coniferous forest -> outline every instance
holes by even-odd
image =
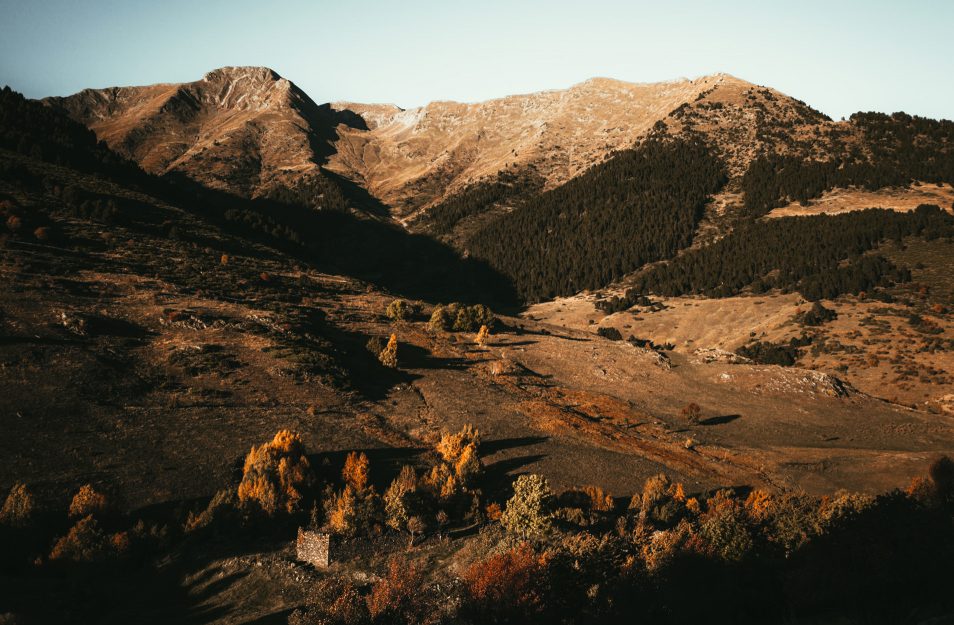
[[[711,245],[691,250],[666,264],[653,267],[636,278],[634,286],[638,292],[651,292],[661,295],[705,294],[714,298],[735,295],[747,288],[754,292],[762,292],[774,288],[797,291],[810,300],[833,297],[845,293],[857,293],[908,279],[911,274],[877,254],[868,254],[886,240],[901,241],[904,237],[915,236],[929,240],[954,235],[954,217],[933,205],[922,205],[916,211],[905,213],[873,209],[831,216],[794,217],[744,223],[730,234]]]
[[[622,152],[566,184],[536,197],[520,209],[501,217],[472,237],[468,243],[470,252],[513,280],[515,288],[526,301],[534,301],[600,287],[650,262],[670,257],[690,243],[708,197],[724,183],[725,175],[720,163],[701,143],[653,139],[632,150]]]
[[[836,187],[855,186],[875,190],[890,186],[905,186],[914,181],[934,183],[954,183],[954,122],[946,120],[933,120],[905,114],[857,113],[851,117],[852,124],[859,129],[863,140],[861,146],[838,145],[843,152],[830,160],[820,161],[794,155],[766,154],[754,160],[742,179],[745,213],[756,218],[792,200],[804,203]]]

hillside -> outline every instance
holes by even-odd
[[[954,412],[950,392],[954,347],[951,210],[913,200],[947,198],[947,124],[898,116],[829,122],[798,103],[730,78],[639,88],[666,104],[688,97],[661,121],[640,108],[630,122],[649,125],[604,153],[585,133],[559,134],[587,151],[588,168],[531,159],[509,166],[499,144],[450,178],[426,172],[388,187],[387,167],[375,183],[338,167],[357,138],[398,126],[407,112],[388,106],[313,107],[295,87],[267,70],[227,69],[188,85],[106,90],[38,103],[5,88],[0,94],[0,340],[0,497],[0,607],[0,619],[30,622],[384,623],[591,622],[822,622],[832,614],[859,621],[874,612],[886,622],[951,613],[946,574],[952,546]],[[806,216],[773,216],[773,208],[834,201],[848,182],[856,198],[905,197],[901,210],[834,210]],[[811,143],[778,135],[787,125],[835,129],[828,155],[860,142],[857,160],[842,168],[802,153]],[[514,100],[511,113],[538,100],[580,117],[580,128],[602,128],[597,113],[568,95],[573,89]],[[300,527],[333,534],[330,566],[300,562],[294,540]],[[584,101],[627,102],[639,89],[593,80]],[[422,115],[412,135],[458,137],[448,117]],[[436,138],[424,156],[387,161],[404,173],[435,162]]]
[[[95,132],[97,137],[117,152],[135,161],[150,174],[181,174],[207,187],[249,197],[279,194],[289,196],[288,190],[297,191],[304,203],[323,208],[342,208],[344,204],[339,191],[320,169],[331,150],[329,142],[335,138],[335,127],[340,123],[362,124],[359,118],[315,104],[302,90],[270,69],[254,67],[226,67],[209,72],[201,80],[190,83],[85,90],[72,96],[45,99],[45,103],[66,113]]]
[[[533,170],[545,179],[548,189],[564,183],[610,155],[613,151],[628,148],[659,120],[684,103],[691,102],[703,92],[721,85],[743,83],[731,76],[718,74],[693,80],[638,84],[598,77],[566,89],[511,96],[479,103],[435,102],[419,108],[403,110],[397,108],[351,103],[337,103],[332,106],[341,111],[351,110],[371,120],[368,131],[357,128],[343,129],[328,168],[359,182],[403,217],[510,168]]]

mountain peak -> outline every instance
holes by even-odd
[[[239,80],[251,80],[257,82],[276,82],[283,79],[278,73],[270,68],[262,66],[226,66],[210,71],[204,75],[203,81],[210,82],[214,82],[224,80],[234,81]]]

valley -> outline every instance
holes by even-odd
[[[0,416],[4,433],[0,466],[2,582],[15,596],[0,602],[0,614],[27,614],[25,622],[180,622],[227,623],[558,622],[559,618],[696,622],[724,595],[785,622],[814,623],[840,600],[925,616],[943,613],[952,495],[949,479],[954,435],[954,123],[864,112],[837,122],[783,93],[723,74],[647,85],[597,78],[563,89],[466,104],[441,101],[417,108],[343,102],[320,104],[268,67],[225,67],[189,83],[85,90],[71,96],[32,101],[7,88],[0,95]],[[337,550],[326,568],[302,564],[294,548],[297,529],[329,533]],[[882,577],[876,592],[852,586],[859,551]],[[911,577],[905,601],[887,606],[897,570]],[[690,583],[701,594],[699,605],[673,600]],[[738,575],[754,581],[735,594],[725,586]],[[511,591],[523,582],[532,601]]]

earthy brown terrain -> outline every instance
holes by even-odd
[[[527,317],[580,330],[610,327],[618,329],[624,337],[633,336],[660,344],[672,344],[675,351],[696,362],[727,357],[739,348],[755,340],[781,344],[808,334],[813,338],[812,346],[803,350],[797,366],[836,376],[863,392],[879,398],[921,410],[950,413],[954,363],[951,351],[943,348],[954,336],[951,314],[951,280],[947,270],[951,252],[949,243],[920,243],[902,248],[894,247],[890,253],[893,258],[905,257],[913,267],[914,283],[894,288],[897,301],[888,304],[847,295],[822,304],[836,312],[839,318],[816,327],[805,327],[796,317],[812,306],[797,294],[754,295],[711,299],[699,297],[659,298],[655,306],[637,306],[627,311],[608,315],[594,308],[595,295],[564,298],[528,308]]]
[[[933,204],[949,211],[954,211],[954,186],[943,184],[918,184],[905,188],[890,188],[877,191],[869,191],[861,189],[847,189],[839,188],[825,193],[807,206],[794,202],[785,206],[774,209],[766,216],[770,218],[827,214],[836,214],[868,208],[882,208],[900,211],[910,211],[922,204]]]
[[[285,426],[301,431],[310,449],[323,452],[351,449],[419,448],[441,431],[472,423],[484,432],[490,472],[541,471],[559,485],[594,482],[620,494],[634,490],[648,476],[665,469],[697,488],[727,483],[764,484],[822,492],[838,487],[877,490],[905,484],[931,452],[954,449],[954,416],[912,411],[842,385],[830,375],[802,369],[700,362],[687,347],[735,347],[747,332],[769,331],[784,337],[785,318],[797,309],[794,295],[745,310],[788,310],[745,322],[735,313],[736,339],[714,340],[733,333],[731,324],[701,337],[690,329],[710,324],[699,313],[716,305],[715,319],[737,300],[673,303],[640,321],[627,312],[613,316],[623,331],[679,345],[667,355],[598,337],[572,306],[563,317],[564,301],[531,309],[526,319],[503,318],[504,328],[483,348],[468,333],[433,334],[419,321],[390,325],[382,313],[392,298],[353,279],[320,273],[288,257],[234,242],[171,207],[156,207],[203,241],[201,245],[111,227],[108,238],[78,222],[63,224],[65,244],[8,239],[4,248],[4,354],[3,401],[9,419],[4,484],[28,474],[51,496],[63,497],[81,483],[93,481],[116,491],[133,507],[208,495],[226,481],[249,446]],[[393,374],[363,350],[367,338],[396,332],[401,348],[401,370]],[[679,411],[690,401],[703,406],[704,425],[688,428]],[[23,206],[46,202],[42,197],[17,196]],[[655,332],[645,323],[659,323],[679,334]],[[913,344],[897,366],[904,367],[917,353]],[[74,415],[65,428],[60,422],[62,414]],[[859,314],[873,305],[855,304]]]
[[[566,89],[511,96],[479,103],[435,102],[419,108],[404,110],[394,107],[345,102],[332,104],[335,109],[355,112],[368,120],[369,130],[343,129],[327,168],[362,183],[372,193],[404,216],[414,209],[423,207],[512,166],[533,169],[545,178],[548,186],[557,186],[607,157],[613,151],[630,147],[638,137],[680,105],[717,86],[743,82],[722,73],[697,79],[649,84],[636,84],[598,77]]]
[[[319,106],[295,85],[272,70],[260,67],[226,67],[208,73],[201,80],[190,83],[85,90],[70,97],[46,99],[49,105],[65,110],[70,116],[88,126],[114,150],[136,161],[148,172],[159,174],[179,173],[211,188],[252,196],[261,195],[279,186],[298,187],[319,174],[319,167],[330,149],[328,143],[338,123],[356,123],[354,116],[338,115],[327,105]]]
[[[3,431],[0,494],[26,481],[43,509],[63,511],[83,483],[105,492],[121,514],[180,525],[219,491],[236,488],[249,450],[285,428],[299,433],[319,479],[335,486],[348,451],[367,453],[373,485],[382,491],[406,464],[427,468],[440,435],[473,425],[481,432],[481,504],[504,503],[518,474],[542,474],[556,492],[583,485],[600,486],[621,511],[651,477],[664,472],[694,497],[720,487],[822,496],[841,489],[873,494],[906,487],[939,455],[954,454],[954,289],[951,239],[900,239],[879,250],[911,272],[911,280],[869,294],[845,295],[820,302],[838,317],[809,327],[799,318],[812,304],[796,293],[662,298],[609,315],[596,308],[596,301],[623,291],[628,281],[523,308],[502,306],[485,342],[473,332],[437,330],[427,322],[436,305],[455,299],[488,302],[501,275],[429,237],[409,234],[403,226],[440,201],[506,170],[536,173],[551,189],[655,132],[700,137],[725,163],[729,182],[711,199],[691,245],[699,247],[730,232],[742,208],[741,176],[766,147],[825,159],[831,143],[856,141],[847,123],[830,121],[795,99],[723,74],[654,85],[594,79],[573,87],[473,104],[438,102],[416,109],[347,103],[318,106],[290,82],[265,68],[222,68],[191,84],[89,90],[44,103],[87,125],[113,149],[165,180],[120,177],[0,148],[0,198],[6,219],[0,245],[0,421]],[[283,623],[325,573],[296,562],[291,542],[245,528],[244,543],[194,538],[116,584],[124,600],[107,622]],[[954,193],[949,183],[877,190],[835,188],[814,199],[777,208],[765,218],[797,217],[875,207],[906,212],[928,202],[950,211]],[[426,571],[457,575],[484,554],[487,521],[479,507],[472,525],[426,532],[413,549]],[[386,558],[409,551],[415,537],[379,526],[376,534],[347,540],[331,571],[364,586],[379,581]],[[3,578],[14,592],[51,595],[50,613],[70,614],[69,600],[86,592],[72,577],[37,565],[35,578]],[[759,364],[733,353],[755,341],[782,344],[805,339],[793,366]],[[331,200],[314,189],[335,189],[348,208],[374,207],[377,215],[316,212]],[[397,340],[397,367],[386,366],[369,344]],[[416,309],[407,319],[393,320],[385,311],[399,297]],[[178,185],[184,177],[206,189],[198,202]],[[273,201],[288,189],[309,197],[302,205]],[[492,205],[473,222],[513,208]],[[210,197],[231,207],[217,212],[202,202]],[[616,328],[621,341],[597,332]],[[269,211],[292,218],[268,222]]]

